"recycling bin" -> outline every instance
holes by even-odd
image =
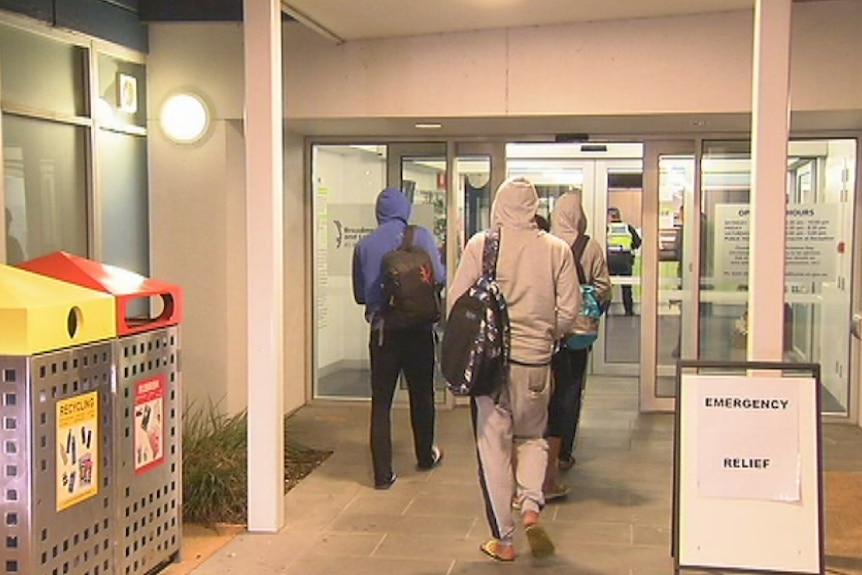
[[[181,546],[181,515],[182,489],[180,351],[179,328],[183,314],[182,292],[179,287],[118,268],[62,252],[20,264],[23,269],[109,294],[115,302],[117,338],[113,344],[117,378],[113,417],[115,434],[114,485],[116,505],[115,514],[118,531],[116,550],[116,574],[121,575],[144,575],[178,558]]]
[[[116,337],[115,305],[110,296],[0,264],[0,445],[3,453],[0,486],[0,515],[4,536],[0,545],[0,573],[34,575],[107,575],[114,572],[114,546],[117,530],[115,513],[112,345]]]

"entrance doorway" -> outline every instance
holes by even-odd
[[[560,194],[580,192],[588,219],[588,233],[608,250],[608,210],[616,207],[623,224],[631,225],[643,242],[632,249],[631,275],[613,275],[614,301],[591,355],[590,374],[630,379],[642,411],[668,411],[674,408],[676,359],[736,360],[745,358],[747,288],[747,213],[750,202],[751,159],[748,141],[691,140],[623,143],[570,143],[442,142],[419,144],[316,144],[312,146],[315,217],[315,398],[352,399],[368,398],[367,326],[350,288],[350,259],[353,244],[376,227],[373,200],[385,185],[399,186],[414,198],[414,221],[434,230],[451,276],[462,248],[472,234],[489,226],[494,189],[508,176],[523,175],[534,181],[540,196],[540,215],[549,216]],[[823,412],[845,417],[850,414],[851,388],[859,343],[833,326],[850,325],[854,288],[853,275],[856,192],[857,139],[792,140],[789,147],[785,314],[785,361],[820,362],[824,369]],[[631,289],[632,315],[627,315],[622,290]],[[438,401],[446,400],[443,381],[437,378]]]

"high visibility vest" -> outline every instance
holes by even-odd
[[[621,222],[608,223],[607,236],[607,248],[609,252],[632,252],[633,239],[627,223]]]

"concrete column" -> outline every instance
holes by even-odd
[[[247,251],[248,391],[248,530],[254,532],[276,532],[284,525],[284,508],[283,335],[283,201],[281,0],[244,0],[245,132],[247,233],[246,242]]]
[[[781,360],[783,355],[783,323],[785,268],[784,260],[787,153],[789,122],[789,94],[791,19],[791,0],[756,0],[753,61],[752,176],[750,227],[747,355],[749,360]]]

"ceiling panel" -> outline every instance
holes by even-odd
[[[420,35],[486,29],[562,24],[577,22],[654,17],[753,9],[754,0],[285,0],[282,4],[288,14],[329,33],[335,39],[346,41],[365,39]]]

